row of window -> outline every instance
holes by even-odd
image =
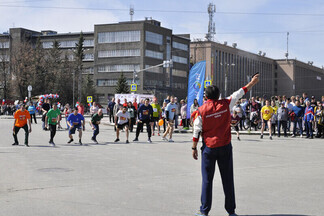
[[[147,31],[145,32],[146,42],[154,43],[152,44],[162,45],[163,43],[163,35],[157,33],[149,32],[151,31]]]
[[[97,82],[97,86],[100,87],[114,86],[118,86],[117,85],[118,80],[116,79],[98,79]],[[131,85],[133,80],[132,79],[128,79],[126,80],[129,86],[130,85]],[[139,80],[135,80],[135,83],[138,85],[140,85],[140,81]]]
[[[0,42],[0,49],[5,49],[10,47],[10,45],[9,41],[5,41],[7,42]]]
[[[62,48],[73,48],[77,46],[75,45],[79,42],[76,40],[72,40],[68,41],[58,41],[59,43],[59,47]],[[55,42],[51,41],[44,41],[46,42],[42,42],[42,45],[44,49],[54,48],[53,47],[53,43]],[[94,45],[94,40],[84,40],[83,45],[85,47],[93,47]]]
[[[150,50],[145,50],[145,56],[148,57],[154,58],[158,59],[163,60],[163,52],[159,52]]]
[[[183,44],[178,42],[173,42],[172,44],[173,48],[180,49],[181,50],[188,51],[188,45],[187,44]]]
[[[172,60],[175,62],[179,63],[186,64],[188,63],[188,59],[183,57],[176,56],[172,56]]]
[[[138,64],[136,65],[133,64],[129,65],[108,65],[98,66],[98,72],[133,72],[135,70],[140,70],[140,65]]]
[[[119,32],[104,32],[98,33],[98,43],[110,43],[127,42],[136,42],[140,41],[140,31],[121,31]]]
[[[146,85],[152,86],[163,87],[163,81],[159,80],[149,80],[147,79],[143,82],[145,82],[145,86]]]
[[[98,58],[116,57],[121,57],[136,56],[140,56],[140,49],[133,49],[129,50],[112,50],[102,51],[98,51]]]
[[[88,67],[90,68],[84,68],[83,71],[84,74],[94,74],[94,68],[92,67]]]

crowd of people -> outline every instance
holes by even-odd
[[[261,140],[264,136],[264,131],[268,130],[270,140],[275,136],[293,137],[320,138],[324,138],[324,95],[319,101],[313,96],[309,98],[305,92],[302,96],[274,96],[269,99],[257,97],[253,97],[249,99],[241,98],[236,102],[231,111],[231,124],[232,130],[236,131],[237,139],[240,140],[239,131],[255,129],[253,130],[261,130]],[[192,126],[193,118],[199,107],[198,101],[195,99],[189,110],[191,118],[187,119],[187,104],[185,99],[178,101],[177,97],[171,96],[167,96],[161,106],[155,96],[151,102],[148,98],[137,103],[136,97],[133,101],[111,99],[106,109],[110,123],[115,125],[116,137],[115,142],[120,142],[120,131],[126,131],[126,143],[129,143],[129,133],[134,131],[134,126],[137,125],[134,142],[138,141],[140,135],[145,125],[147,132],[147,141],[152,142],[151,137],[156,135],[161,137],[161,139],[169,142],[173,142],[172,138],[174,129],[181,125],[183,130],[187,130]],[[73,108],[68,104],[62,106],[56,103],[50,104],[50,100],[46,99],[42,105],[37,107],[35,103],[31,102],[11,107],[11,111],[17,109],[14,113],[15,123],[13,128],[14,140],[14,145],[18,145],[17,134],[20,128],[24,128],[26,135],[25,143],[28,147],[28,134],[31,130],[31,123],[37,123],[36,115],[41,115],[42,125],[43,130],[50,130],[50,137],[49,144],[54,145],[54,139],[57,128],[62,129],[61,122],[64,117],[65,119],[66,128],[69,132],[69,143],[74,142],[73,135],[77,129],[79,136],[79,144],[82,144],[82,133],[85,129],[85,118],[84,120],[85,109],[82,103]],[[99,126],[100,122],[103,117],[103,108],[100,109],[94,101],[90,107],[89,112],[91,119],[89,123],[93,132],[92,141],[98,144],[97,137],[99,133]],[[7,110],[8,106],[2,105],[1,110]],[[7,111],[1,114],[12,114]]]

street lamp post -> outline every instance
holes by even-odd
[[[233,63],[223,63],[225,64],[221,63],[220,64],[220,65],[225,67],[225,84],[224,88],[225,86],[224,93],[225,91],[224,96],[225,99],[227,95],[228,76],[229,69],[232,65],[234,68],[235,64]]]
[[[73,72],[73,103],[72,105],[74,108],[75,104],[75,69]]]

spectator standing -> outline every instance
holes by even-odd
[[[292,109],[292,114],[290,115],[292,120],[294,123],[293,129],[293,133],[292,137],[294,137],[298,134],[296,134],[297,128],[297,123],[300,131],[300,137],[302,137],[303,132],[303,128],[302,124],[304,113],[304,108],[301,106],[299,101],[296,101],[295,105]]]
[[[93,102],[92,106],[90,108],[90,112],[91,118],[94,114],[98,113],[99,108],[96,103],[97,102]]]
[[[72,112],[69,104],[67,103],[64,108],[63,112],[65,116],[66,123],[67,127],[67,129],[69,129],[68,122],[67,124],[67,119],[68,117],[71,113]]]
[[[137,112],[138,108],[137,100],[138,99],[134,98],[133,105],[135,108]]]
[[[280,132],[281,126],[283,129],[284,133],[284,137],[287,137],[287,127],[288,113],[288,109],[286,108],[284,103],[282,102],[281,102],[277,112],[278,118],[278,136],[279,138],[281,134]]]
[[[312,124],[314,120],[314,111],[312,106],[310,106],[310,101],[308,100],[306,100],[306,107],[304,117],[306,132],[306,138],[314,139],[313,138],[313,131]]]
[[[199,107],[198,100],[196,99],[194,99],[194,101],[190,108],[190,123],[192,126],[193,121],[192,117],[191,117],[193,113],[193,112],[197,111]]]
[[[183,127],[183,129],[188,130],[189,128],[188,122],[187,119],[187,105],[183,99],[180,102],[181,106],[180,111],[181,119]]]
[[[31,118],[29,112],[25,109],[25,105],[21,103],[20,108],[20,109],[15,112],[14,117],[14,122],[13,131],[14,143],[11,145],[19,145],[18,138],[17,140],[17,135],[20,129],[23,128],[25,132],[25,140],[24,142],[25,146],[29,147],[28,140],[29,132],[30,134],[32,130],[31,125]]]
[[[266,124],[267,125],[269,129],[269,137],[272,141],[272,133],[271,122],[271,118],[274,112],[270,105],[270,101],[268,100],[265,101],[265,106],[262,107],[261,112],[262,126],[261,130],[261,134],[260,138],[262,139],[263,137],[263,133],[265,129]]]
[[[31,117],[31,124],[32,122],[33,117],[34,119],[35,124],[37,124],[36,117],[36,107],[35,106],[31,101],[30,104],[28,107],[28,112],[30,113]]]
[[[120,100],[118,97],[117,102],[114,106],[113,111],[114,119],[115,117],[118,112],[122,107],[122,104],[120,104]],[[116,132],[116,127],[114,128],[115,130]]]
[[[178,101],[178,98],[176,97],[174,97],[174,99],[176,106],[176,110],[174,120],[175,129],[176,127],[177,129],[179,122],[178,123],[179,118],[181,105],[180,104]]]
[[[324,138],[324,112],[322,104],[320,103],[318,107],[317,108],[315,115],[317,124],[317,132],[316,137],[318,138],[322,138],[320,137]]]
[[[83,117],[84,115],[84,108],[85,110],[83,103],[80,103],[78,106],[78,113],[80,113]]]
[[[116,103],[115,102],[115,98],[112,98],[112,102],[111,100],[108,105],[109,119],[110,123],[114,123],[114,117],[113,113],[114,107]]]

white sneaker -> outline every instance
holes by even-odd
[[[304,136],[301,134],[300,137],[301,138]]]
[[[167,141],[169,140],[165,137],[161,137],[161,140],[166,141]]]
[[[175,142],[171,139],[167,140],[170,142]]]

